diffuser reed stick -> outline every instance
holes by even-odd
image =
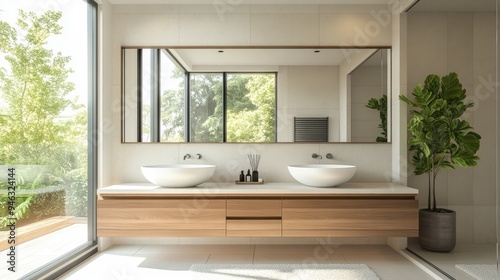
[[[261,155],[259,154],[249,154],[248,156],[252,170],[255,171],[259,170],[258,169],[258,166],[260,162]]]

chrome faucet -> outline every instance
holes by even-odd
[[[201,159],[202,157],[203,156],[199,153],[197,153],[196,156],[197,159]]]
[[[329,152],[326,156],[327,159],[333,159],[334,158],[332,154],[330,153]]]
[[[185,160],[191,158],[190,154],[186,154],[185,156],[184,154],[183,160]]]
[[[322,156],[315,153],[313,153],[312,156],[313,159],[322,159]]]

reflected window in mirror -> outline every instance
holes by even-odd
[[[190,109],[189,120],[189,127],[190,135],[189,142],[223,142],[224,136],[223,103],[224,90],[223,73],[190,73],[189,86]]]
[[[159,126],[155,126],[151,135],[155,135],[158,130],[160,137],[160,142],[184,142],[187,138],[186,123],[187,125],[186,114],[186,104],[187,76],[188,74],[185,70],[165,49],[161,51],[159,74],[160,81],[158,86],[160,90],[160,99],[159,106],[155,106],[154,113],[159,112]]]
[[[224,73],[189,73],[189,129],[190,133],[189,142],[275,142],[276,136],[275,121],[276,117],[276,73]]]
[[[198,72],[190,72],[167,49],[137,49],[135,50],[124,50],[124,69],[123,118],[124,142],[202,142],[206,143],[221,142],[276,142],[276,73]]]
[[[227,142],[276,142],[276,73],[229,73],[227,76],[227,86],[226,90],[227,94]]]

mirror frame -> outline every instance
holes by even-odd
[[[293,46],[289,45],[283,46],[229,46],[224,46],[121,46],[120,49],[121,62],[120,66],[121,76],[120,80],[121,110],[121,143],[128,144],[135,144],[139,143],[144,144],[216,144],[301,144],[331,144],[335,143],[346,144],[391,144],[392,134],[392,126],[391,122],[392,108],[391,103],[392,95],[390,82],[392,79],[392,46],[327,46]],[[383,49],[388,50],[388,61],[387,70],[388,82],[387,89],[388,87],[387,104],[389,109],[387,119],[387,142],[354,142],[340,141],[318,142],[237,142],[141,142],[125,141],[125,115],[126,99],[124,82],[125,76],[125,49],[140,49],[142,48],[147,49],[159,48],[157,49],[309,49],[313,50],[332,49],[345,49],[349,52],[355,52],[359,50],[373,49]],[[357,69],[363,63],[371,57],[361,60],[359,64],[350,71],[348,75]],[[278,113],[275,117],[278,118]],[[276,118],[275,122],[279,121]]]

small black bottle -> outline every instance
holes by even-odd
[[[252,182],[252,177],[250,173],[250,169],[248,169],[246,176],[246,182]]]
[[[243,170],[242,170],[240,175],[239,176],[239,182],[245,182],[245,175]]]
[[[259,175],[257,170],[253,170],[252,175],[252,182],[258,182],[259,180]]]

